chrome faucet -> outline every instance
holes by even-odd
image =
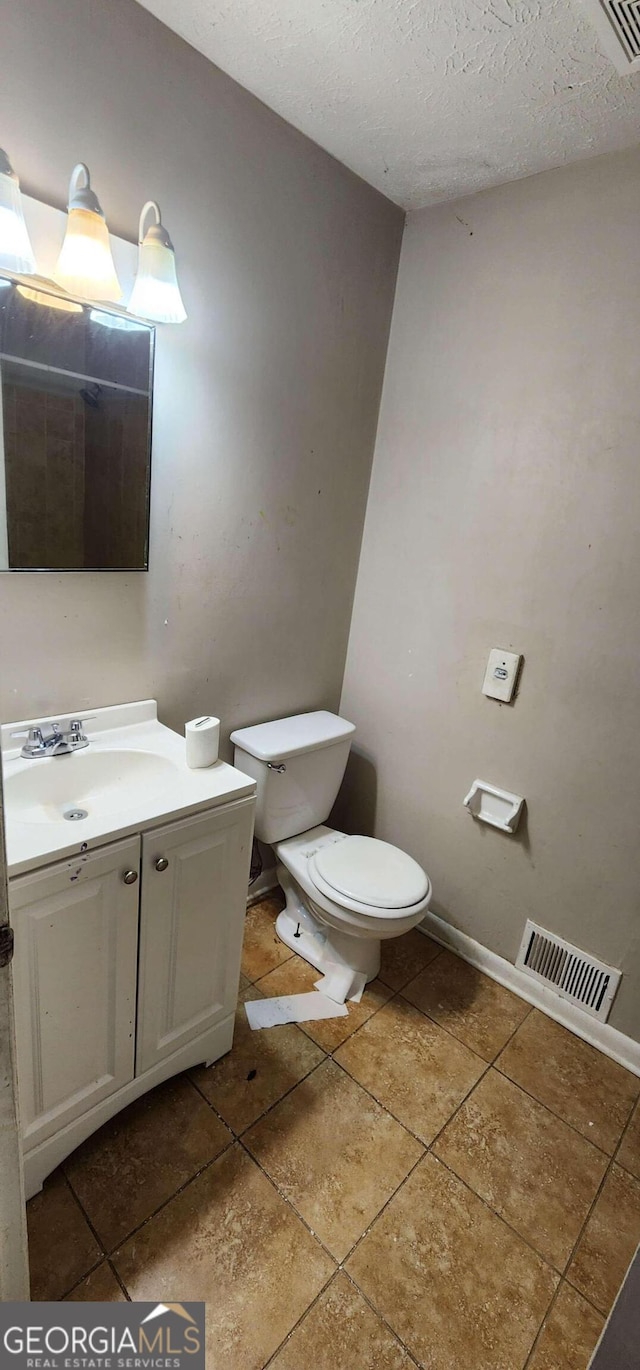
[[[51,732],[44,733],[41,726],[36,726],[26,731],[11,733],[12,738],[26,737],[27,739],[21,750],[21,756],[26,759],[35,759],[41,757],[65,755],[88,746],[90,741],[83,731],[83,725],[90,719],[71,719],[67,730],[63,730],[58,722],[51,723]]]

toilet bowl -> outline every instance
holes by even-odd
[[[286,906],[277,919],[276,930],[286,944],[325,974],[346,966],[369,981],[377,976],[380,968],[381,940],[399,936],[419,924],[429,904],[432,889],[428,877],[412,859],[390,844],[364,837],[351,837],[323,825],[276,845],[278,879],[286,898]],[[392,878],[397,889],[392,898],[385,898]],[[353,897],[354,888],[361,897]]]
[[[234,764],[257,780],[256,837],[275,846],[278,877],[287,903],[277,919],[276,930],[282,941],[325,975],[323,990],[340,1001],[359,993],[366,982],[374,979],[379,972],[381,941],[401,934],[418,925],[429,905],[432,890],[429,878],[413,858],[389,843],[363,836],[342,834],[324,824],[340,788],[355,727],[325,710],[234,731],[230,738],[235,747]]]

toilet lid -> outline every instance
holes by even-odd
[[[428,878],[416,861],[395,846],[379,840],[361,836],[350,836],[316,850],[311,864],[322,880],[338,894],[375,908],[398,909],[417,904],[425,897],[429,886]]]

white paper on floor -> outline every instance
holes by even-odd
[[[249,1026],[255,1030],[280,1024],[325,1019],[341,1016],[347,1016],[348,1011],[344,1003],[340,1004],[314,989],[307,993],[269,998],[244,1002]]]

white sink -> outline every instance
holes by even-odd
[[[92,747],[57,757],[31,759],[28,767],[8,776],[5,781],[5,801],[9,812],[21,823],[46,824],[63,819],[77,823],[78,828],[90,818],[117,813],[149,794],[150,787],[166,786],[179,780],[179,769],[171,760],[151,752],[119,749],[92,751]]]
[[[66,720],[66,714],[2,725],[1,734],[8,866],[12,877],[56,860],[73,856],[116,839],[255,793],[255,781],[220,760],[208,768],[190,770],[186,765],[184,738],[158,722],[155,700],[96,709],[86,708],[89,747],[67,754],[42,758],[23,758],[13,736],[16,731]],[[82,708],[71,716],[82,716]]]

